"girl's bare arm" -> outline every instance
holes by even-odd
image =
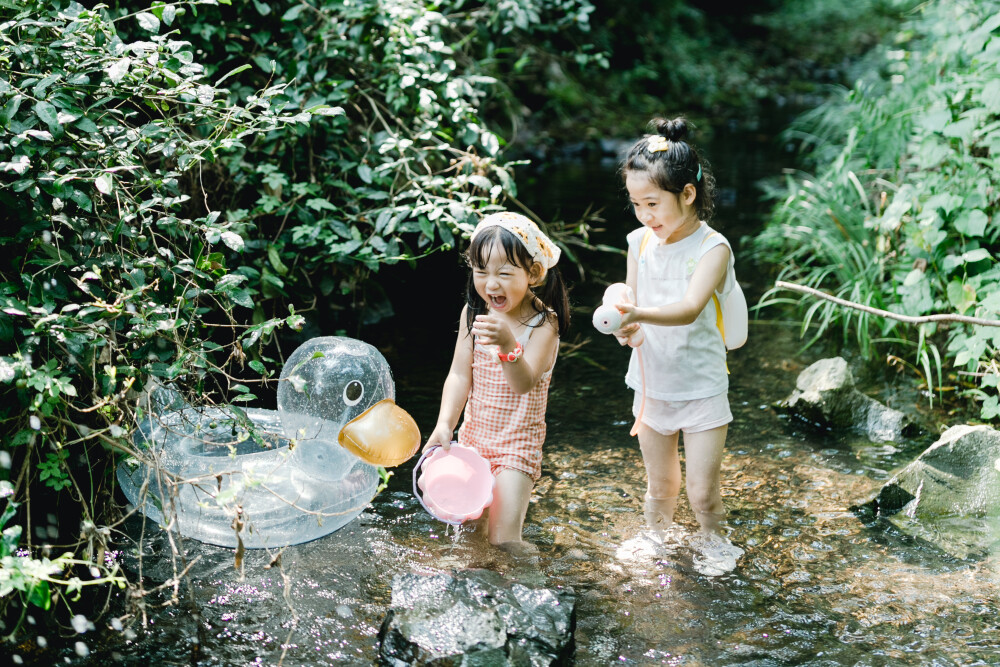
[[[617,306],[623,314],[623,328],[630,323],[645,323],[662,326],[681,326],[694,322],[703,310],[715,291],[724,284],[730,253],[729,248],[725,245],[718,245],[710,250],[700,259],[683,298],[677,302],[663,305],[638,307],[630,304],[621,304]]]
[[[424,448],[425,452],[430,446],[439,445],[447,449],[450,445],[453,434],[466,403],[472,383],[472,364],[473,356],[472,339],[465,324],[466,311],[463,307],[459,323],[459,328],[451,366],[444,383],[439,413],[436,425]]]

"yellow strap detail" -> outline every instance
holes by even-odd
[[[716,325],[722,336],[725,345],[725,337],[723,315],[721,305],[717,296],[713,291],[712,298],[715,306],[716,314]],[[726,361],[726,366],[727,374],[729,374],[728,364]]]
[[[651,230],[647,229],[642,238],[640,244],[639,249],[638,256],[640,259],[653,234]]]

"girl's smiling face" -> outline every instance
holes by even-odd
[[[699,221],[693,205],[696,195],[694,186],[688,183],[679,194],[660,189],[648,176],[645,172],[629,171],[626,176],[625,184],[637,219],[654,233],[657,238],[666,243],[672,243],[687,237],[698,228]]]
[[[500,242],[494,241],[489,248],[485,258],[486,262],[481,266],[472,266],[474,284],[476,291],[485,302],[491,311],[502,313],[511,313],[518,317],[533,280],[532,273],[516,265],[508,258]],[[535,264],[532,269],[539,265]]]

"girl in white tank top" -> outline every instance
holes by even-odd
[[[695,149],[682,139],[689,129],[684,119],[654,120],[658,133],[644,136],[633,145],[623,162],[621,171],[636,216],[642,227],[629,233],[626,282],[636,295],[636,303],[616,304],[623,317],[619,337],[626,338],[641,326],[644,338],[641,348],[634,350],[625,383],[636,391],[634,411],[638,418],[637,433],[647,474],[644,516],[654,538],[662,540],[672,524],[682,480],[678,448],[680,431],[684,432],[687,496],[700,528],[688,541],[696,549],[694,564],[705,574],[720,574],[734,569],[742,550],[728,542],[722,522],[725,512],[720,492],[720,472],[728,426],[732,418],[728,402],[728,374],[725,343],[717,326],[713,295],[724,290],[733,278],[733,257],[729,243],[704,222],[711,216],[714,179]]]

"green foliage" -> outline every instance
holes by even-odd
[[[479,112],[495,87],[497,70],[516,56],[508,47],[532,33],[563,36],[572,26],[585,27],[590,4],[583,0],[537,0],[465,7],[464,0],[430,6],[420,2],[278,1],[230,4],[227,0],[133,3],[87,8],[72,1],[0,2],[0,205],[14,224],[4,224],[0,265],[0,454],[10,519],[24,524],[56,507],[70,529],[50,538],[70,555],[45,561],[53,547],[28,534],[17,552],[5,551],[0,577],[15,582],[0,589],[0,611],[8,618],[18,602],[46,606],[79,587],[56,573],[85,561],[103,573],[94,582],[118,582],[101,555],[113,525],[113,471],[121,454],[142,459],[129,437],[142,415],[139,400],[158,384],[175,386],[196,405],[255,401],[255,387],[272,380],[280,369],[271,345],[278,329],[302,327],[301,304],[324,299],[348,321],[370,322],[391,310],[371,276],[383,265],[412,260],[456,244],[483,212],[496,209],[516,190],[501,138],[488,129]]]
[[[829,84],[849,78],[850,72],[880,38],[899,24],[901,15],[917,4],[917,0],[864,0],[847,4],[818,0],[756,0],[739,4],[702,2],[621,0],[611,3],[597,3],[589,18],[592,26],[587,36],[592,56],[579,70],[565,61],[549,58],[545,76],[514,80],[515,96],[532,108],[533,140],[554,135],[564,141],[635,136],[653,115],[682,114],[708,120],[700,125],[707,129],[731,118],[746,124],[787,103],[803,105],[803,95],[819,96]]]
[[[49,610],[57,596],[56,591],[62,591],[73,600],[78,600],[83,586],[105,586],[112,584],[124,589],[126,580],[118,574],[117,564],[107,568],[94,569],[101,574],[83,580],[71,574],[72,569],[78,566],[93,566],[92,562],[74,558],[72,553],[67,552],[54,559],[46,557],[36,558],[18,549],[23,527],[19,525],[6,526],[16,514],[18,503],[8,502],[0,518],[0,599],[10,599],[15,593],[25,610],[30,606]],[[7,493],[11,492],[10,482],[0,482],[0,491]]]
[[[172,35],[149,34],[138,40],[123,40],[107,14],[72,3],[29,2],[5,17],[0,29],[0,155],[0,202],[14,224],[5,225],[4,255],[0,270],[0,335],[5,353],[0,359],[0,434],[6,466],[1,471],[10,501],[33,498],[18,508],[22,518],[55,506],[72,525],[73,508],[87,525],[97,525],[95,500],[114,467],[109,451],[132,451],[127,437],[135,422],[135,397],[151,378],[177,382],[211,400],[227,395],[246,357],[264,360],[258,340],[278,327],[302,323],[295,314],[241,329],[233,314],[237,307],[253,306],[250,282],[260,272],[242,262],[247,222],[224,217],[204,201],[194,205],[183,184],[197,165],[213,164],[241,150],[257,136],[308,124],[322,106],[307,113],[273,101],[283,86],[261,89],[254,104],[229,104],[229,92],[208,82],[190,44]],[[90,540],[79,541],[75,524],[62,538],[70,555],[52,561],[34,559],[39,546],[28,534],[22,552],[6,552],[1,576],[9,577],[0,599],[5,608],[13,590],[20,591],[30,603],[48,608],[60,585],[70,594],[76,586],[53,576],[71,563],[86,562],[103,572],[107,567]],[[139,14],[137,23],[151,28],[153,19]],[[90,559],[72,559],[73,551],[90,552]]]
[[[756,244],[768,260],[783,267],[780,278],[824,289],[852,301],[910,316],[947,312],[1000,320],[1000,267],[996,264],[1000,229],[995,220],[1000,202],[996,156],[1000,150],[1000,85],[995,74],[1000,63],[1000,3],[932,2],[902,28],[883,56],[879,75],[868,78],[801,119],[790,135],[803,140],[817,175],[791,177],[770,223]],[[944,359],[954,370],[979,378],[979,386],[967,392],[982,403],[982,419],[998,418],[996,394],[1000,327],[924,324],[915,328],[818,301],[804,311],[804,324],[819,323],[816,337],[839,323],[846,338],[853,337],[867,356],[874,341],[894,347],[906,342],[916,350],[916,361],[930,386],[942,384]]]
[[[208,165],[199,165],[201,195],[246,230],[244,259],[259,270],[241,287],[254,289],[266,302],[255,304],[257,319],[265,318],[269,299],[306,307],[318,298],[349,308],[339,311],[346,330],[393,312],[373,276],[381,266],[416,260],[432,252],[451,249],[472,230],[482,213],[497,209],[516,189],[510,166],[503,159],[504,140],[484,123],[479,107],[498,96],[497,75],[533,53],[516,54],[513,45],[528,42],[532,33],[555,34],[586,25],[590,4],[583,0],[538,0],[470,5],[461,0],[437,3],[433,8],[418,1],[275,0],[230,7],[193,7],[181,30],[209,64],[208,77],[228,76],[231,104],[258,104],[260,88],[280,83],[282,91],[266,101],[302,110],[327,109],[325,122],[298,125],[269,133]],[[119,16],[141,8],[141,3],[119,2]],[[142,22],[129,24],[134,31],[144,33]]]

